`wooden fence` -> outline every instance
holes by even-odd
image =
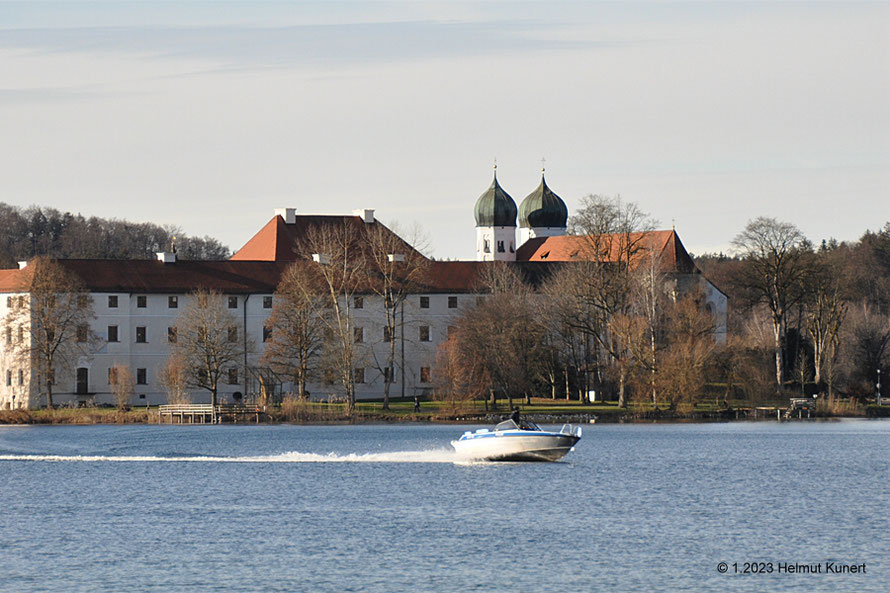
[[[253,405],[228,404],[213,406],[209,404],[182,404],[180,405],[161,405],[158,410],[159,422],[166,422],[172,424],[176,421],[181,424],[189,423],[191,424],[222,423],[226,418],[233,422],[247,421],[253,417],[254,421],[258,423],[264,411],[260,406]]]

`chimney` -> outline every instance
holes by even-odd
[[[376,211],[373,209],[359,209],[353,211],[353,215],[358,216],[367,224],[374,223],[375,221],[374,212]]]
[[[276,208],[275,211],[275,215],[280,216],[284,219],[285,223],[290,225],[295,223],[296,208]]]
[[[27,260],[23,260],[18,262],[19,269],[23,269],[28,265],[28,261]]]

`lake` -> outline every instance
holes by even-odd
[[[533,591],[822,591],[885,592],[890,590],[890,421],[845,420],[833,422],[589,425],[575,450],[559,463],[456,463],[449,442],[470,427],[441,425],[276,426],[0,426],[0,592],[355,591],[382,592]],[[841,566],[860,572],[832,573]]]

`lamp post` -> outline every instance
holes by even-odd
[[[876,405],[882,405],[881,386],[881,379],[880,381],[881,374],[881,370],[877,369],[876,395]]]

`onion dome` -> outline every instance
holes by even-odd
[[[517,207],[511,196],[498,185],[495,169],[494,179],[490,187],[477,200],[474,211],[477,227],[516,227]]]
[[[548,187],[542,174],[541,182],[537,189],[527,196],[522,202],[519,208],[519,223],[522,228],[539,228],[543,227],[558,228],[567,228],[568,209],[563,200]]]

